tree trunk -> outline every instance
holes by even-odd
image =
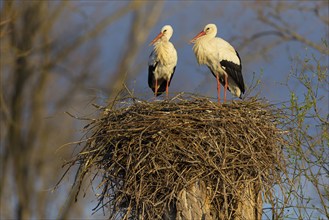
[[[210,196],[208,195],[206,186],[204,182],[196,182],[188,188],[181,191],[178,196],[178,200],[176,204],[176,210],[177,208],[176,216],[175,220],[199,219],[206,220],[210,220],[215,219],[211,215],[211,211]]]
[[[239,201],[234,201],[235,206],[233,209],[224,202],[229,199],[224,197],[229,195],[223,195],[223,209],[219,211],[212,208],[211,203],[211,199],[210,190],[204,182],[196,182],[187,188],[182,190],[179,194],[175,206],[172,206],[170,210],[165,214],[164,219],[167,220],[213,220],[218,219],[225,220],[230,219],[239,220],[243,219],[250,220],[260,220],[262,215],[262,199],[260,190],[257,183],[252,183],[248,185],[241,186],[239,195],[237,197]]]

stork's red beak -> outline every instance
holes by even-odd
[[[206,35],[206,32],[202,31],[194,37],[190,42],[191,43],[195,43],[196,40],[200,37]]]
[[[160,39],[163,35],[164,35],[161,31],[152,41],[149,45],[152,45]]]

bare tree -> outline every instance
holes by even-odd
[[[282,108],[286,110],[289,123],[283,128],[288,130],[291,134],[286,138],[290,144],[285,149],[289,165],[289,174],[284,175],[280,186],[277,190],[277,197],[270,199],[271,207],[269,212],[264,208],[264,216],[276,219],[293,217],[294,218],[329,218],[328,208],[329,194],[326,184],[329,180],[328,166],[326,162],[329,158],[328,143],[329,116],[328,107],[328,66],[327,57],[329,53],[328,42],[329,30],[328,4],[327,0],[317,2],[258,2],[246,3],[245,5],[252,8],[257,16],[257,20],[264,28],[241,40],[240,48],[248,50],[251,45],[256,55],[247,57],[249,62],[258,55],[265,56],[274,48],[280,45],[296,42],[309,49],[292,55],[291,68],[286,72],[290,72],[282,83],[287,89],[289,100],[283,100]],[[321,38],[317,41],[302,34],[303,21],[295,24],[287,18],[288,13],[301,14],[308,18],[312,18],[316,22],[315,26],[319,28],[323,27],[323,31],[316,31],[322,33]],[[258,40],[262,38],[267,40],[265,44]],[[255,47],[256,43],[262,46]]]
[[[257,21],[263,27],[259,30],[252,30],[255,32],[241,39],[241,42],[239,46],[240,49],[244,49],[247,47],[255,49],[255,44],[259,45],[261,37],[266,39],[266,44],[257,47],[262,49],[261,50],[253,53],[255,54],[266,55],[272,49],[281,44],[294,42],[298,42],[323,54],[329,54],[329,50],[323,45],[323,41],[316,42],[302,34],[301,28],[302,22],[296,23],[287,19],[289,13],[303,14],[311,17],[324,27],[329,26],[329,20],[325,11],[328,6],[328,2],[324,1],[320,1],[309,4],[305,2],[295,3],[297,2],[259,2],[255,2],[245,3],[245,6],[253,10],[257,17]],[[324,32],[323,40],[329,37],[329,31]]]
[[[156,3],[148,7],[142,8],[139,10],[135,10],[132,18],[134,21],[130,30],[126,46],[125,51],[122,56],[121,60],[114,75],[110,80],[111,88],[109,94],[111,94],[109,98],[110,101],[116,97],[118,92],[122,90],[125,79],[132,75],[137,73],[131,70],[138,54],[138,52],[144,44],[147,38],[151,28],[156,24],[161,14],[163,2],[158,0]],[[148,12],[148,16],[144,15]]]
[[[84,29],[78,29],[79,25],[75,23],[73,10],[78,3],[65,1],[52,2],[46,1],[5,1],[1,10],[0,34],[1,40],[1,145],[1,170],[2,176],[0,182],[1,208],[1,216],[7,218],[28,219],[33,217],[40,218],[49,217],[49,210],[59,205],[64,198],[60,191],[51,194],[51,189],[55,184],[62,172],[59,168],[62,164],[60,157],[66,158],[71,151],[67,149],[61,150],[59,154],[54,157],[54,153],[59,146],[71,140],[74,135],[74,123],[62,115],[58,118],[55,113],[67,110],[68,106],[77,105],[78,97],[85,93],[86,83],[95,82],[98,76],[94,74],[96,58],[99,50],[95,40],[111,25],[127,14],[133,13],[136,19],[132,21],[132,33],[130,45],[135,48],[131,58],[123,57],[121,63],[121,67],[133,61],[140,47],[147,37],[148,31],[157,21],[156,17],[161,11],[160,3],[151,4],[135,1],[122,3],[117,10],[98,19],[97,23]],[[147,19],[143,13],[147,7],[153,11],[157,10],[152,19]],[[116,78],[122,71],[117,71],[112,77]],[[137,29],[143,27],[143,33],[137,33]],[[71,189],[68,187],[60,190],[66,191]],[[67,203],[68,209],[73,203]],[[71,209],[70,215],[74,214]]]

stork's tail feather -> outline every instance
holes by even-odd
[[[156,95],[156,97],[160,96],[163,92],[159,92],[159,90]]]
[[[166,91],[166,84],[164,83],[162,83],[159,87],[157,91],[156,97],[157,96],[158,97],[159,96]],[[150,88],[152,89],[153,93],[155,93],[155,87]]]

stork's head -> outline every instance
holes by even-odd
[[[198,40],[207,38],[210,39],[215,37],[217,33],[217,28],[215,24],[207,24],[202,31],[193,38],[190,42],[191,43],[196,43],[197,40],[198,42]]]
[[[154,45],[156,43],[160,41],[169,41],[169,40],[173,34],[173,29],[170,25],[166,25],[162,27],[161,31],[154,39],[150,44],[150,45]]]

